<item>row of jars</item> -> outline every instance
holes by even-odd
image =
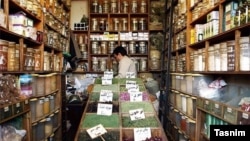
[[[49,115],[43,119],[37,122],[34,122],[32,125],[32,140],[35,141],[39,141],[44,140],[48,137],[54,136],[53,135],[53,133],[55,129],[57,129],[60,123],[59,118],[59,110],[58,110],[53,113]]]
[[[129,25],[128,20],[127,18],[113,18],[110,23],[109,23],[107,18],[92,18],[91,21],[91,30],[94,31],[104,31],[111,30],[118,31],[122,30],[123,31],[127,31],[129,29]],[[147,19],[145,18],[131,18],[130,23],[130,30],[134,31],[141,30],[147,30],[148,28],[147,23]]]
[[[146,13],[147,11],[147,4],[146,0],[130,0],[132,1],[126,0],[122,0],[120,3],[119,0],[105,0],[102,2],[97,0],[93,0],[91,6],[91,13]]]
[[[14,42],[12,42],[5,40],[1,40],[0,38],[0,71],[19,71],[20,69],[20,45]],[[23,66],[23,70],[27,71],[31,71],[35,70],[36,71],[41,70],[41,50],[39,49],[31,48],[24,44],[23,47],[23,62],[24,60]],[[60,58],[58,55],[54,55],[50,52],[44,51],[44,70],[48,70],[48,71],[52,70],[59,71],[60,69]]]
[[[146,41],[131,41],[127,42],[123,41],[120,45],[126,49],[129,55],[130,54],[147,54],[148,50],[148,46]],[[92,54],[112,54],[114,49],[117,45],[117,43],[113,41],[107,42],[109,41],[102,41],[100,42],[96,41],[92,41],[91,46],[91,50]]]
[[[118,70],[117,67],[118,69],[118,64],[116,60],[112,60],[111,62],[109,65],[109,60],[106,58],[92,57],[92,71],[104,71],[108,70],[111,63],[112,69],[114,71]],[[147,71],[147,65],[148,67],[147,63],[148,64],[147,58],[133,58],[131,59],[135,62],[137,71]]]
[[[39,18],[40,18],[42,14],[42,10],[41,5],[38,1],[32,0],[15,0],[20,6],[26,9],[30,12],[35,15]]]
[[[55,111],[56,109],[56,93],[54,93],[45,97],[36,98],[32,98],[30,99],[31,115],[31,121],[33,122],[40,119],[46,115],[47,115]]]

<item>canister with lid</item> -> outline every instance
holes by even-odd
[[[108,0],[104,0],[103,3],[103,13],[109,13],[109,4]]]
[[[91,10],[92,13],[98,13],[98,0],[93,0]]]
[[[119,19],[118,18],[114,18],[113,21],[113,29],[114,31],[118,31],[120,26],[119,21]]]
[[[91,47],[92,49],[92,54],[98,54],[98,42],[96,41],[92,41]]]
[[[122,4],[121,5],[121,11],[120,9],[121,13],[128,13],[129,9],[129,5],[127,0],[123,0]]]
[[[127,18],[122,18],[121,21],[121,30],[126,31],[128,30],[128,23]]]
[[[91,25],[91,30],[93,31],[97,31],[98,29],[98,20],[96,18],[92,18],[91,21],[92,22]]]
[[[147,67],[147,62],[145,58],[141,58],[140,61],[140,71],[146,71]]]
[[[135,41],[130,41],[129,44],[129,53],[131,54],[135,54],[136,52],[136,45]]]
[[[145,18],[140,18],[139,20],[138,29],[141,30],[147,30],[147,23]]]
[[[102,41],[101,44],[101,54],[107,54],[108,50],[108,45],[106,41]]]
[[[136,18],[132,18],[131,21],[131,30],[135,31],[138,30],[138,19]]]
[[[106,19],[105,18],[101,18],[99,21],[99,30],[101,31],[105,31],[106,30],[107,22],[106,24]]]
[[[8,41],[4,40],[1,40],[0,38],[0,71],[6,71],[7,69],[8,55]]]
[[[7,70],[10,71],[14,71],[14,66],[16,65],[15,62],[15,42],[8,42],[8,47],[9,45],[8,50],[8,57]]]
[[[137,0],[132,0],[131,7],[131,13],[137,13],[138,9],[138,7]]]
[[[97,57],[92,57],[92,70],[94,71],[98,71],[99,70],[98,61]]]
[[[110,12],[113,13],[117,13],[118,11],[118,9],[117,0],[111,0],[110,7]]]
[[[146,13],[147,11],[147,4],[145,0],[142,0],[140,4],[140,13]]]
[[[114,49],[116,45],[116,42],[114,41],[110,41],[109,44],[108,49],[108,53],[112,54]]]
[[[142,54],[146,54],[146,42],[144,41],[140,41],[139,44],[139,53]]]

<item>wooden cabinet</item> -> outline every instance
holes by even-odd
[[[36,1],[4,0],[1,1],[0,14],[1,18],[0,23],[0,52],[1,58],[0,67],[1,79],[10,75],[15,77],[17,82],[15,84],[17,95],[27,98],[28,106],[22,101],[13,102],[6,106],[12,109],[10,117],[4,117],[1,120],[1,125],[4,125],[10,121],[11,123],[16,118],[22,117],[23,121],[19,124],[28,132],[23,140],[27,141],[38,140],[39,136],[41,140],[50,139],[56,139],[61,140],[61,87],[60,73],[61,73],[63,66],[63,52],[69,52],[69,47],[68,43],[69,39],[69,10],[67,2],[63,0],[56,0],[50,1],[46,0]],[[25,110],[21,108],[19,113],[17,105],[21,105],[23,107],[28,107]],[[1,111],[5,109],[5,106],[1,106]],[[5,100],[1,96],[0,100]],[[20,80],[25,81],[25,84]],[[1,94],[3,89],[1,89]],[[37,109],[41,111],[36,111]]]
[[[180,93],[184,93],[184,95],[196,97],[196,118],[192,119],[196,121],[196,132],[194,140],[198,141],[203,140],[209,140],[211,134],[209,130],[209,126],[214,124],[219,125],[224,125],[247,124],[246,122],[242,123],[243,116],[247,122],[249,111],[244,111],[244,106],[238,104],[245,97],[249,97],[248,90],[249,85],[247,81],[244,81],[248,78],[249,70],[248,62],[246,65],[244,59],[249,60],[249,58],[244,55],[248,54],[249,47],[249,33],[245,31],[249,30],[249,24],[247,16],[248,11],[246,7],[247,3],[244,1],[226,1],[222,0],[206,1],[191,1],[186,2],[186,13],[182,16],[187,18],[184,23],[175,13],[176,19],[173,21],[174,25],[174,36],[171,38],[173,42],[171,52],[171,69],[172,73],[170,78],[171,82],[171,87],[169,93],[175,92]],[[186,91],[181,88],[184,84],[178,82],[186,78],[186,76],[193,75],[193,77],[197,77],[196,73],[206,77],[205,86],[212,86],[215,82],[218,84],[222,84],[220,80],[226,81],[226,85],[216,88],[209,87],[206,91],[207,92],[213,89],[217,91],[209,93],[205,93],[205,89],[194,90],[202,86],[193,80],[191,84],[193,87],[192,91]],[[173,104],[174,98],[180,98],[175,94],[170,94],[174,97],[170,97],[170,105],[174,105],[174,109],[181,110]],[[182,6],[183,1],[177,1],[178,3],[175,10],[182,10],[178,6]],[[179,38],[185,36],[184,45]],[[177,123],[170,123],[175,127]],[[180,25],[185,25],[187,26],[180,27]],[[176,85],[180,83],[180,87]]]
[[[73,31],[77,38],[81,37],[81,35],[89,37],[83,40],[85,45],[87,46],[87,58],[80,61],[80,65],[85,64],[84,72],[91,73],[101,73],[108,69],[113,69],[114,72],[117,71],[117,62],[113,59],[111,55],[115,47],[119,45],[125,47],[127,51],[129,56],[136,62],[138,71],[141,72],[145,72],[149,71],[149,45],[150,47],[149,38],[149,7],[150,1],[146,0],[128,0],[124,1],[120,0],[89,0],[88,3],[88,29],[85,31]]]

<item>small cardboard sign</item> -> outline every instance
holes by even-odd
[[[147,139],[148,137],[148,139],[151,138],[151,129],[148,127],[144,128],[134,128],[134,141],[143,141]]]
[[[130,118],[132,121],[136,120],[145,119],[145,117],[144,110],[142,108],[138,108],[140,109],[129,110]]]
[[[101,102],[109,102],[113,100],[113,92],[110,90],[101,90],[99,98],[100,103]]]
[[[112,110],[113,104],[110,104],[98,103],[97,111],[97,115],[103,115],[108,116],[112,115]]]
[[[136,81],[130,80],[126,80],[126,88],[128,89],[137,87]]]
[[[113,72],[111,71],[104,71],[104,77],[107,78],[111,78],[112,80],[113,76]]]
[[[102,85],[111,85],[112,83],[112,78],[104,77],[102,77]]]
[[[130,99],[131,102],[138,101],[143,101],[143,93],[139,91],[129,91]]]
[[[87,133],[90,135],[91,139],[97,138],[98,137],[108,132],[106,130],[101,123],[100,125],[99,123],[99,125],[93,127],[89,129],[87,129]]]
[[[136,76],[135,72],[126,72],[126,78],[136,78]]]

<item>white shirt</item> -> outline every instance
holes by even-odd
[[[129,72],[135,72],[136,77],[137,76],[137,72],[136,67],[134,61],[127,56],[125,56],[119,61],[118,72],[118,76],[117,74],[116,78],[126,78],[126,73]]]

